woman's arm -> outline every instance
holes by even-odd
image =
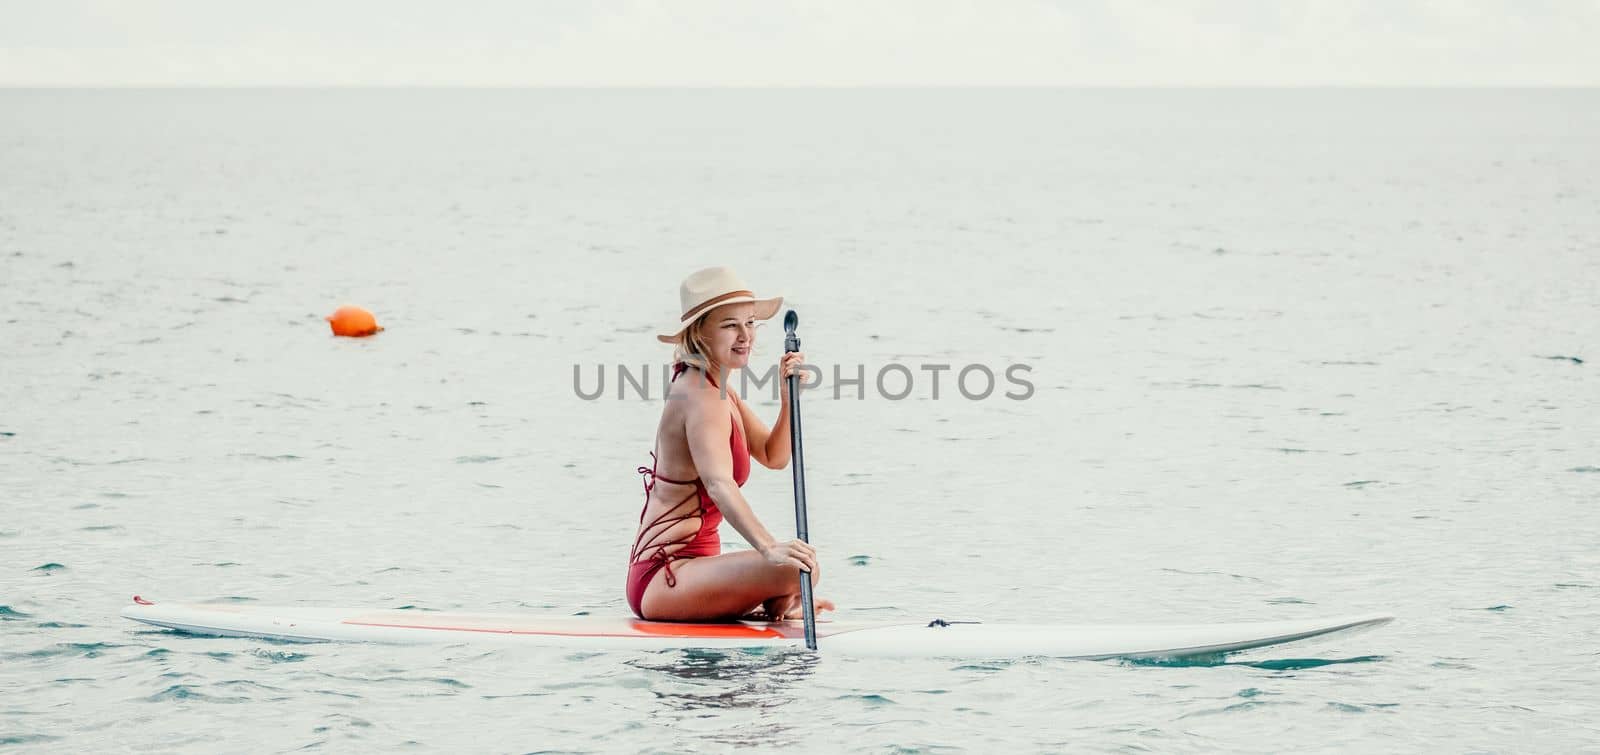
[[[808,545],[798,540],[779,542],[755,515],[734,479],[732,455],[728,440],[732,431],[732,418],[714,388],[707,388],[708,395],[695,395],[686,413],[686,435],[692,460],[698,474],[708,493],[725,518],[746,541],[771,562],[792,565],[810,571],[815,570],[815,551]]]
[[[744,429],[752,458],[769,469],[783,469],[789,464],[792,452],[790,433],[789,394],[787,377],[804,364],[804,352],[791,352],[785,354],[780,364],[780,410],[773,427],[769,429],[743,401],[734,396],[743,420]],[[809,383],[809,373],[799,370],[801,383]]]
[[[780,403],[780,410],[774,426],[770,429],[765,426],[753,410],[742,401],[736,399],[743,421],[744,431],[752,458],[769,469],[783,469],[788,465],[792,452],[790,440],[789,421],[789,403],[785,397]]]
[[[693,464],[708,493],[726,518],[751,546],[764,553],[775,540],[753,513],[733,478],[732,452],[728,442],[732,429],[732,418],[723,402],[707,395],[695,395],[686,412],[686,436]]]

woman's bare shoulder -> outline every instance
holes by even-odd
[[[725,399],[729,394],[725,394],[717,387],[704,380],[686,380],[687,376],[672,386],[667,395],[668,403],[667,412],[680,412],[686,417],[698,417],[714,411],[724,411]]]

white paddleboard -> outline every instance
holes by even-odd
[[[800,621],[768,622],[686,623],[644,621],[628,617],[550,616],[260,606],[244,604],[154,604],[135,595],[135,604],[122,609],[121,616],[150,625],[196,634],[310,642],[346,641],[405,644],[444,643],[504,643],[589,650],[650,650],[781,647],[803,646],[803,629]],[[1247,623],[1180,625],[1037,625],[964,622],[890,623],[818,622],[818,647],[826,653],[854,656],[983,659],[1046,657],[1081,659],[1152,659],[1221,654],[1379,626],[1392,620],[1391,615],[1369,614],[1331,618]]]

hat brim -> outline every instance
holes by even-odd
[[[759,299],[752,297],[736,297],[720,303],[716,306],[743,303],[755,303],[755,319],[764,320],[772,318],[781,307],[783,300],[782,296],[763,299]],[[657,339],[661,342],[671,344],[676,343],[680,335],[699,315],[679,322],[674,330],[669,333],[658,334]]]

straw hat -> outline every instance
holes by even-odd
[[[696,319],[709,310],[724,304],[754,302],[756,319],[766,320],[774,316],[782,304],[782,296],[759,300],[738,275],[730,267],[713,267],[697,271],[685,278],[680,287],[680,302],[683,310],[679,322],[670,332],[657,335],[658,340],[667,343],[676,343],[679,335]]]

